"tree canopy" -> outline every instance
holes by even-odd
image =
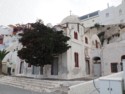
[[[59,56],[59,54],[61,54],[67,51],[70,47],[67,43],[67,42],[70,38],[66,36],[64,36],[63,31],[57,31],[54,29],[48,27],[44,25],[41,21],[37,21],[36,23],[32,23],[31,26],[23,29],[23,34],[20,35],[22,36],[21,39],[19,41],[22,43],[23,47],[22,49],[18,51],[18,55],[19,57],[32,65],[39,66],[43,65],[50,64],[52,63],[54,58],[56,57],[54,56]]]
[[[1,51],[0,52],[0,61],[1,63],[4,58],[9,52],[5,51],[7,50],[3,50]]]

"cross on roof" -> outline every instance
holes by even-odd
[[[72,12],[70,9],[70,17]]]

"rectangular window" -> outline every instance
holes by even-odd
[[[111,63],[111,72],[114,73],[118,72],[117,65],[117,63]]]
[[[85,37],[85,43],[88,44],[88,39],[89,38]]]
[[[3,44],[3,37],[4,36],[0,35],[0,44]]]
[[[78,39],[78,37],[77,32],[74,32],[74,38],[77,39]]]
[[[106,13],[106,17],[109,17],[109,13]]]
[[[28,67],[31,67],[31,65],[32,64],[28,63]]]
[[[79,56],[77,52],[75,52],[74,55],[75,67],[79,67]]]

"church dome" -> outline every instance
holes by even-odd
[[[69,15],[71,16],[68,16],[62,20],[61,24],[70,23],[80,23],[80,19],[79,21],[78,16],[74,15]]]
[[[50,28],[52,28],[53,27],[51,23],[48,23],[46,26]]]

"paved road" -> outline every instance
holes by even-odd
[[[51,93],[39,93],[27,90],[26,90],[19,88],[14,87],[6,85],[0,84],[0,94],[53,94]]]

